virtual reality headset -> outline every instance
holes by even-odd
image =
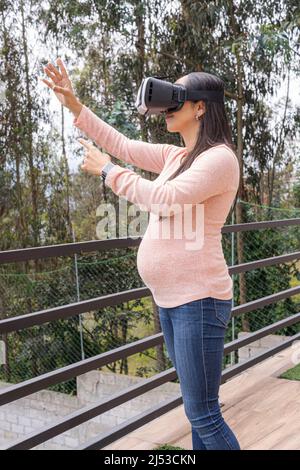
[[[145,115],[145,116],[162,114],[171,112],[175,112],[181,109],[185,101],[196,101],[200,100],[224,102],[224,92],[216,90],[188,90],[185,86],[171,83],[155,77],[148,77],[143,79],[138,91],[135,106],[140,114]]]

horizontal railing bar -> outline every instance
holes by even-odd
[[[5,319],[0,321],[0,334],[16,331],[60,319],[64,319],[100,308],[116,305],[129,300],[133,300],[149,296],[151,296],[151,291],[147,288],[143,287],[106,295],[100,297],[66,305],[15,317]],[[300,285],[292,288],[237,306],[232,308],[232,316],[236,316],[274,302],[300,293]]]
[[[229,274],[231,275],[249,271],[256,269],[260,269],[264,267],[289,262],[295,260],[300,259],[300,251],[295,251],[297,252],[289,253],[284,255],[274,256],[270,258],[266,258],[254,261],[251,261],[247,263],[238,264],[233,266],[229,266],[228,269]],[[149,295],[151,294],[149,289]],[[56,308],[61,308],[60,306]]]
[[[99,368],[118,360],[128,357],[132,355],[163,343],[163,333],[156,334],[119,347],[119,348],[102,353],[89,359],[83,360],[51,372],[3,389],[0,389],[0,406],[4,405],[42,390],[54,385],[65,382],[73,378],[88,372]]]
[[[121,237],[119,238],[100,240],[95,240],[62,244],[28,248],[4,251],[0,252],[0,264],[7,263],[21,262],[52,257],[65,257],[80,253],[87,253],[95,251],[106,251],[110,249],[117,249],[137,246],[141,241],[143,237]]]
[[[64,256],[70,256],[76,253],[87,253],[95,251],[104,251],[115,248],[125,248],[139,245],[143,237],[138,236],[136,237],[123,237],[114,239],[98,240],[94,240],[81,242],[26,248],[22,249],[10,250],[0,252],[0,264],[7,263],[22,262],[44,258]],[[268,221],[254,222],[231,225],[226,225],[221,228],[221,232],[224,233],[247,231],[286,226],[300,225],[300,218],[294,218],[292,219],[287,219]]]
[[[261,338],[269,335],[284,328],[300,322],[300,313],[296,313],[296,314],[288,317],[272,324],[262,328],[246,336],[232,341],[225,344],[224,351],[224,355],[226,355],[233,351],[238,349],[257,340]]]
[[[169,381],[176,379],[177,375],[175,369],[171,368],[143,381],[142,383],[131,385],[133,386],[127,388],[125,391],[117,392],[107,399],[98,403],[87,406],[78,410],[47,426],[40,430],[33,432],[24,439],[18,440],[11,444],[6,450],[24,450],[32,448],[50,439],[91,419],[113,408],[147,392]]]
[[[281,264],[295,260],[300,259],[300,251],[287,254],[275,256],[268,258],[253,261],[232,266],[229,267],[229,273],[230,275],[254,270],[273,265]]]
[[[129,419],[115,427],[114,425],[113,431],[110,430],[103,433],[95,438],[88,441],[75,450],[99,450],[122,437],[166,413],[179,406],[183,403],[182,396],[181,394],[177,397],[166,400],[161,404],[145,411],[136,416]]]
[[[64,382],[79,375],[106,365],[117,360],[125,358],[159,344],[163,344],[163,332],[153,335],[96,356],[70,365],[10,387],[0,390],[0,406],[21,398],[53,385]],[[296,323],[300,321],[300,312],[294,315],[267,326],[257,331],[246,337],[238,339],[226,344],[224,352],[226,354],[281,329]]]
[[[115,394],[113,397],[100,403],[86,407],[67,416],[67,419],[64,418],[49,426],[28,436],[24,440],[19,440],[11,444],[6,450],[24,450],[32,448],[44,442],[101,414],[137,396],[139,396],[147,391],[155,388],[163,383],[176,379],[177,375],[174,367],[146,380],[141,384],[131,386],[123,392]],[[238,374],[251,367],[291,345],[295,341],[300,339],[300,332],[282,343],[240,364],[233,366],[222,371],[221,384]]]
[[[227,233],[247,231],[258,230],[269,228],[298,225],[300,225],[300,218],[292,218],[290,219],[281,219],[270,221],[251,222],[247,223],[228,225],[223,226],[222,233]]]
[[[107,431],[93,438],[80,446],[77,450],[99,450],[117,440],[127,435],[128,433],[133,431],[142,426],[151,420],[150,416],[156,412],[159,413],[161,408],[165,405],[158,405],[158,406],[139,415],[128,420],[112,430]],[[293,336],[293,339],[285,342],[259,355],[254,358],[250,359],[239,365],[228,368],[222,371],[221,384],[245,370],[245,362],[248,366],[247,369],[273,355],[287,347],[300,336],[300,333]],[[173,406],[174,409],[182,396],[170,399],[168,403],[169,407]],[[159,415],[163,415],[162,411]]]
[[[300,340],[300,333],[297,333],[289,338],[289,339],[270,349],[262,353],[239,364],[237,364],[225,369],[224,373],[222,375],[221,383],[223,383],[229,379],[253,366],[261,362],[267,358],[274,355],[288,347],[295,341]]]
[[[142,351],[163,343],[164,339],[162,332],[156,334],[106,352],[96,356],[70,365],[40,376],[0,390],[0,406],[24,397],[54,385],[67,381],[84,373],[97,369],[117,360],[123,359]],[[230,342],[225,345],[224,352],[225,356],[229,353],[283,328],[299,322],[300,320],[300,312],[265,327],[252,333],[248,336]]]
[[[232,317],[239,316],[245,313],[250,312],[263,307],[287,298],[300,294],[300,284],[299,286],[293,287],[258,299],[253,300],[232,308]]]
[[[48,309],[28,314],[5,319],[0,321],[0,334],[16,331],[60,319],[65,319],[73,316],[109,306],[117,305],[130,300],[134,300],[146,297],[151,296],[150,290],[145,287],[128,290],[78,302]]]

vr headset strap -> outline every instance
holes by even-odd
[[[206,99],[210,101],[224,102],[224,92],[222,91],[210,90],[201,90],[197,91],[193,90],[186,90],[186,100],[196,101],[201,99],[205,100]]]

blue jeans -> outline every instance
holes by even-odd
[[[226,329],[231,316],[232,300],[223,300],[211,297],[207,297],[202,299],[196,300],[171,308],[162,307],[158,306],[160,322],[166,345],[168,355],[176,370],[180,385],[185,413],[191,424],[193,450],[240,450],[239,444],[234,434],[224,420],[219,403],[219,391]]]

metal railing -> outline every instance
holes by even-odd
[[[163,344],[163,334],[159,333],[112,350],[8,387],[0,390],[0,405],[7,404],[53,385],[60,383],[118,360],[146,350],[151,347]],[[177,375],[173,367],[115,394],[108,399],[85,407],[34,432],[27,436],[12,443],[7,449],[30,449],[107,411],[165,383],[175,379]],[[48,322],[85,313],[91,310],[119,304],[129,300],[138,299],[151,295],[150,290],[145,287],[116,293],[11,318],[6,318],[0,321],[0,334],[5,334]],[[78,253],[136,246],[140,243],[142,237],[85,242],[0,252],[0,264],[20,262],[60,256],[67,256]],[[78,449],[100,449],[181,404],[183,398],[179,395],[152,408],[85,443]],[[300,322],[300,312],[258,330],[245,337],[234,340],[225,345],[224,355],[277,331]],[[222,383],[289,346],[296,340],[300,339],[298,332],[282,343],[250,359],[226,369],[222,372]],[[233,307],[231,317],[238,317],[243,314],[290,297],[300,294],[300,285]],[[229,274],[237,274],[274,265],[300,260],[300,250],[295,252],[249,262],[229,267]],[[223,226],[222,233],[240,232],[295,225],[300,227],[300,218],[283,220],[267,221]]]

